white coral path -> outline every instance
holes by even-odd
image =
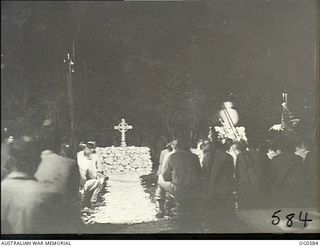
[[[94,215],[94,221],[97,223],[126,224],[140,223],[145,222],[155,221],[156,207],[151,201],[149,196],[142,187],[140,177],[143,174],[136,172],[131,172],[129,173],[118,173],[110,174],[110,178],[108,182],[108,192],[104,196],[106,200],[106,206],[100,207]]]

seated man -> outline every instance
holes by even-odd
[[[99,176],[95,165],[95,161],[92,156],[93,152],[93,150],[87,145],[83,151],[83,154],[79,153],[78,156],[78,162],[80,171],[81,181],[81,185],[83,186],[84,190],[84,206],[89,207],[103,206],[106,204],[98,202],[99,196],[100,193],[103,187],[103,180],[100,175]]]
[[[205,177],[204,182],[203,199],[204,197],[206,207],[210,209],[214,208],[216,210],[230,210],[232,207],[232,193],[234,189],[234,180],[233,176],[234,168],[234,160],[232,156],[226,151],[229,150],[233,142],[228,138],[224,144],[220,143],[216,143],[216,149],[212,161],[210,165],[210,171],[207,177]]]
[[[168,156],[163,168],[163,174],[159,174],[159,185],[166,191],[173,195],[179,204],[179,211],[183,213],[188,213],[190,216],[190,212],[194,210],[199,198],[201,190],[201,168],[199,160],[197,155],[191,153],[186,141],[181,138],[177,138],[176,142],[173,146],[174,152]]]
[[[279,148],[282,152],[271,160],[272,183],[273,187],[272,206],[277,207],[302,207],[307,206],[303,204],[308,200],[306,192],[308,188],[307,180],[306,171],[303,166],[303,158],[295,154],[294,153],[294,145],[288,140],[284,139],[282,143],[280,143]]]
[[[166,191],[158,184],[158,186],[155,193],[157,210],[158,211],[157,216],[159,218],[160,218],[164,217],[165,205],[165,201]],[[158,177],[163,171],[163,167],[164,161],[165,163],[167,159],[170,154],[173,153],[172,143],[168,143],[166,146],[166,148],[161,151],[159,161],[159,167],[157,173]]]
[[[96,150],[95,142],[87,142],[87,144],[86,144],[92,151],[92,159],[94,163],[97,170],[98,176],[101,180],[103,184],[103,188],[102,191],[105,192],[104,190],[106,185],[106,183],[109,178],[106,174],[106,173],[103,168],[102,161],[98,154],[97,155],[95,148]]]

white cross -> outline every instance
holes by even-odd
[[[121,147],[126,147],[125,137],[125,133],[130,129],[132,129],[132,126],[127,124],[125,121],[125,119],[121,119],[121,121],[119,125],[118,126],[114,126],[114,129],[116,129],[120,131],[121,133]]]

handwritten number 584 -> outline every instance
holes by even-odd
[[[305,222],[304,223],[304,227],[307,227],[307,222],[313,221],[311,220],[313,219],[308,219],[308,212],[305,213],[304,218],[302,218],[302,211],[300,211],[299,217],[299,221]],[[292,227],[294,222],[293,219],[295,216],[295,214],[293,213],[286,215],[286,219],[287,219],[286,225],[289,227]],[[279,216],[276,214],[278,214],[282,211],[280,210],[279,210],[275,212],[274,213],[272,216],[273,219],[272,222],[273,225],[277,225],[279,224],[281,220]]]

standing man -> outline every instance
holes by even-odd
[[[60,150],[60,134],[55,126],[48,122],[40,131],[38,138],[38,142],[41,153],[41,162],[35,174],[36,179],[44,186],[48,188],[48,190],[62,195],[64,199],[65,211],[64,210],[65,215],[66,225],[68,232],[72,232],[75,230],[74,225],[77,224],[80,218],[79,197],[79,192],[80,178],[79,171],[76,161],[63,157],[58,154]]]
[[[61,209],[59,207],[61,200],[61,195],[48,191],[40,184],[34,176],[34,173],[39,163],[39,153],[36,152],[36,148],[34,140],[28,136],[23,136],[12,143],[9,148],[10,162],[12,162],[12,168],[9,174],[1,183],[1,225],[2,233],[8,234],[55,233],[61,228],[62,224],[61,218],[59,217]]]
[[[203,146],[202,150],[203,154],[202,164],[202,176],[204,180],[204,182],[207,182],[208,179],[211,171],[213,160],[215,152],[215,147],[213,143],[208,139],[207,139],[203,141]]]
[[[14,141],[14,137],[13,136],[9,136],[9,137],[4,139],[4,140],[1,144],[1,181],[9,174],[11,170],[10,163],[8,163],[8,159],[9,155],[8,156],[9,149],[9,145]]]

